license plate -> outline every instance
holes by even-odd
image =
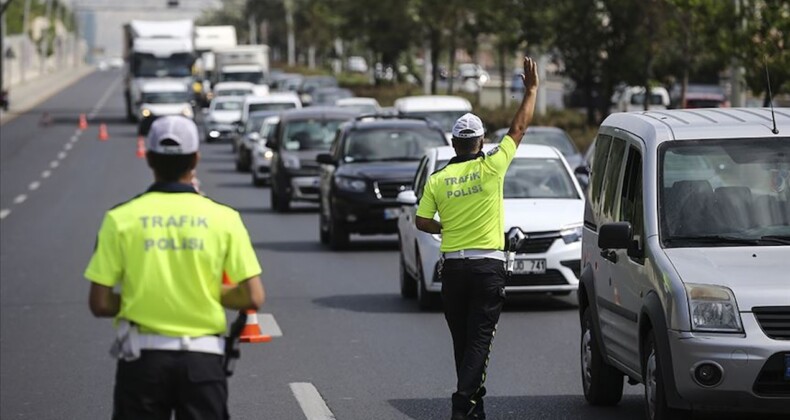
[[[784,379],[790,381],[790,354],[785,354],[785,370]]]
[[[513,274],[544,274],[546,270],[546,259],[516,259],[514,262]]]
[[[386,208],[388,209],[384,209],[384,218],[387,220],[395,219],[399,217],[401,210],[400,208]]]

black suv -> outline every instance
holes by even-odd
[[[318,201],[318,186],[319,166],[316,160],[318,154],[329,150],[340,125],[344,122],[352,119],[358,114],[347,109],[319,107],[312,107],[308,109],[296,109],[283,112],[273,138],[269,139],[266,144],[273,152],[271,167],[271,205],[274,210],[280,212],[288,211],[292,201]]]
[[[361,116],[346,124],[342,125],[332,145],[330,153],[318,155],[318,162],[322,164],[320,180],[320,238],[322,243],[329,244],[332,249],[342,249],[348,245],[350,233],[369,234],[387,234],[396,233],[400,205],[396,200],[399,193],[410,189],[420,159],[427,149],[449,145],[440,127],[434,123],[426,120],[391,116]]]

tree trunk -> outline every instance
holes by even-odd
[[[431,59],[432,67],[431,90],[431,94],[437,94],[437,84],[439,77],[439,67],[438,63],[440,52],[440,33],[435,29],[430,32],[431,44]]]
[[[587,112],[587,125],[593,126],[597,124],[596,117],[596,109],[598,105],[595,101],[593,95],[593,90],[592,75],[588,72],[585,77],[584,88],[585,101]]]
[[[504,44],[499,44],[499,68],[500,76],[502,83],[500,84],[501,104],[501,108],[505,108],[507,105],[506,82],[506,49]]]
[[[455,24],[450,34],[449,51],[448,86],[447,93],[451,95],[454,89],[454,74],[455,64],[456,40],[457,33]]]

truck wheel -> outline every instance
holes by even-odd
[[[416,279],[409,273],[405,266],[405,262],[403,257],[402,250],[401,251],[399,261],[399,271],[400,293],[403,298],[414,298],[417,294],[417,287]]]
[[[665,389],[665,383],[662,371],[662,362],[656,348],[655,332],[652,330],[648,332],[644,346],[643,375],[644,381],[646,418],[649,420],[682,420],[691,418],[691,411],[672,408],[667,405]]]
[[[594,329],[592,327],[592,310],[587,306],[582,318],[580,358],[581,362],[582,382],[585,398],[592,405],[608,406],[617,404],[622,399],[624,377],[623,373],[605,362],[603,355],[598,347]]]

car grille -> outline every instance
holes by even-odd
[[[774,306],[770,307],[754,307],[752,310],[760,326],[769,338],[781,340],[790,340],[790,306]]]
[[[299,190],[302,195],[318,195],[319,193],[319,187],[305,186],[303,187],[299,187]]]
[[[411,189],[411,182],[405,181],[400,181],[396,182],[375,182],[375,189],[379,198],[386,199],[396,199],[399,193],[406,190]]]
[[[783,397],[790,396],[790,381],[785,380],[785,358],[789,353],[778,353],[773,355],[766,361],[755,382],[753,388],[754,393],[761,396],[772,397]]]
[[[567,285],[568,283],[560,271],[553,269],[549,269],[543,274],[514,274],[510,276],[506,284],[508,286],[542,286]]]
[[[537,232],[531,233],[525,232],[528,238],[523,241],[521,247],[515,252],[520,253],[529,253],[527,254],[543,253],[547,252],[556,239],[560,238],[559,232]],[[507,247],[507,232],[505,235],[505,243]]]

